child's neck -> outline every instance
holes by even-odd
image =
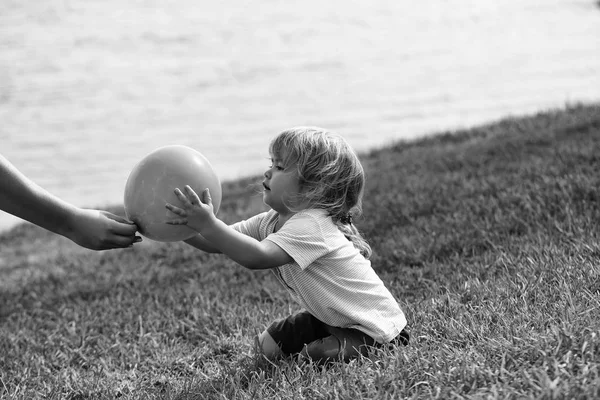
[[[277,232],[292,216],[296,214],[296,212],[287,211],[285,212],[278,212],[278,218],[277,222],[275,226],[274,232]]]

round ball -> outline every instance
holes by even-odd
[[[194,236],[198,233],[185,225],[170,225],[165,222],[178,216],[165,208],[166,202],[182,207],[181,203],[174,193],[175,188],[183,189],[188,184],[201,197],[204,190],[208,188],[211,196],[215,215],[220,207],[222,194],[220,181],[209,162],[201,153],[189,147],[180,145],[172,145],[159,148],[146,156],[133,168],[126,182],[124,198],[125,213],[129,219],[136,223],[141,234],[146,237],[160,242],[171,242],[185,240]]]

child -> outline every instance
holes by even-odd
[[[188,186],[174,191],[183,204],[183,209],[167,203],[167,208],[178,216],[170,224],[184,224],[201,233],[185,242],[207,252],[221,252],[248,269],[271,269],[303,310],[273,324],[259,335],[258,341],[263,354],[269,358],[301,354],[319,362],[338,359],[346,361],[366,353],[369,345],[377,347],[390,342],[408,344],[408,334],[404,331],[406,319],[397,302],[374,271],[368,259],[371,249],[352,223],[352,218],[360,212],[365,179],[363,169],[356,155],[343,138],[318,128],[300,127],[283,131],[270,144],[271,165],[265,173],[263,182],[263,201],[272,209],[230,226],[215,218],[208,189],[202,193],[203,200]]]

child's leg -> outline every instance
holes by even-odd
[[[258,342],[260,347],[260,350],[264,356],[271,360],[278,358],[284,355],[278,344],[275,341],[269,333],[267,329],[260,334],[258,338]]]
[[[338,361],[346,362],[361,355],[366,356],[370,346],[378,346],[375,340],[368,335],[356,329],[334,327],[323,323],[306,311],[302,311],[286,318],[275,322],[266,330],[260,334],[258,339],[262,352],[267,358],[272,359],[283,356],[301,354],[312,359],[317,362]]]
[[[287,356],[299,353],[303,348],[305,344],[328,335],[322,323],[309,313],[305,311],[301,311],[286,318],[272,323],[268,328],[259,335],[258,340],[261,352],[268,358],[272,359],[281,356]]]
[[[367,356],[369,346],[373,346],[377,344],[370,336],[358,330],[349,328],[339,328],[326,325],[326,329],[329,335],[323,338],[314,341],[306,345],[301,354],[310,358],[317,362],[338,361],[342,361],[346,362],[361,355]]]

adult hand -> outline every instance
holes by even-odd
[[[69,225],[69,231],[64,235],[79,245],[94,250],[103,250],[117,248],[124,248],[129,247],[143,239],[135,234],[138,228],[134,223],[124,218],[106,211],[90,209],[78,209]]]
[[[168,224],[175,225],[186,225],[196,231],[201,233],[201,229],[209,224],[214,217],[214,210],[210,193],[208,188],[202,192],[202,201],[190,185],[185,185],[185,194],[177,187],[174,192],[182,204],[182,207],[178,207],[167,202],[165,207],[180,217],[165,222]]]

